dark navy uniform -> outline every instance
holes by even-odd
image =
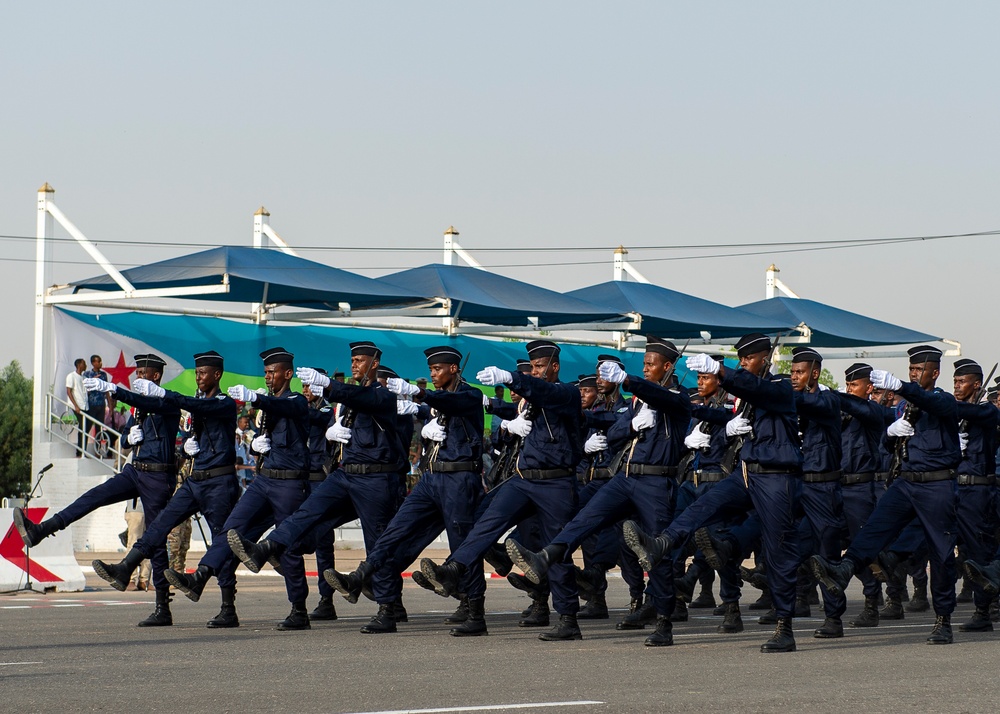
[[[309,456],[309,483],[310,493],[314,486],[322,482],[327,476],[325,469],[329,454],[329,448],[325,433],[336,417],[336,408],[324,399],[320,399],[310,405],[308,420],[309,426],[308,436]],[[333,589],[322,576],[323,571],[335,568],[334,537],[334,528],[318,529],[314,538],[317,569],[320,575],[318,579],[318,589],[322,598],[329,599],[333,596]]]

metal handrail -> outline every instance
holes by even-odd
[[[64,430],[67,423],[62,420],[65,413],[75,411],[72,404],[50,392],[46,394],[46,405],[45,428],[49,435],[70,445],[76,451],[80,432],[83,432],[83,457],[94,460],[113,473],[117,473],[126,462],[128,454],[122,451],[123,434],[102,422],[97,421],[84,412],[80,413],[78,421],[74,422],[67,435]],[[113,447],[109,444],[109,454],[115,457],[109,464],[105,460],[87,452],[86,446],[91,428],[95,428],[95,436],[102,431],[115,438]],[[54,430],[53,425],[59,425]]]

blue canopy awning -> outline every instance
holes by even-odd
[[[618,281],[603,283],[565,293],[573,297],[588,299],[624,312],[634,312],[642,315],[642,333],[677,339],[698,339],[702,330],[710,332],[713,338],[728,338],[739,337],[749,332],[775,333],[792,328],[799,323],[786,320],[765,318],[723,305],[651,284]]]
[[[807,299],[783,297],[776,297],[740,306],[739,309],[769,319],[797,325],[803,323],[812,330],[811,345],[817,347],[843,348],[928,342],[939,340],[936,336],[912,330]]]
[[[340,302],[350,303],[353,309],[413,304],[424,300],[424,294],[275,250],[244,247],[224,246],[126,270],[121,273],[136,289],[156,289],[221,285],[228,279],[229,292],[183,296],[187,299],[209,300],[229,302],[262,302],[300,307],[337,309]],[[74,292],[86,289],[101,291],[119,291],[120,287],[108,274],[71,283]]]
[[[384,276],[380,280],[428,297],[450,298],[451,302],[451,315],[463,321],[499,325],[526,326],[530,317],[537,317],[539,326],[544,326],[625,320],[620,310],[546,289],[487,271],[470,267],[439,264],[432,264]]]

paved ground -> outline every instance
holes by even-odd
[[[744,613],[747,631],[734,637],[715,634],[718,618],[703,610],[676,627],[674,648],[643,648],[644,632],[616,632],[614,620],[582,623],[585,640],[572,643],[538,642],[537,631],[517,627],[518,614],[528,600],[499,579],[490,582],[487,598],[489,638],[451,639],[441,619],[455,605],[407,582],[404,597],[411,618],[396,635],[364,636],[357,630],[376,610],[371,602],[350,605],[338,598],[339,621],[316,624],[310,632],[284,633],[273,628],[289,609],[279,577],[245,577],[239,585],[238,606],[242,627],[224,632],[205,629],[204,622],[218,611],[217,591],[209,591],[197,605],[180,596],[173,606],[175,626],[145,630],[133,626],[152,610],[153,593],[114,591],[91,574],[84,593],[0,595],[0,693],[3,711],[40,712],[54,711],[371,712],[427,710],[505,711],[521,704],[520,711],[595,712],[809,711],[814,712],[996,712],[999,687],[996,682],[999,634],[958,634],[955,646],[930,647],[923,644],[933,618],[926,612],[873,630],[850,629],[842,640],[816,640],[810,636],[820,617],[796,620],[797,654],[761,655],[757,647],[771,632]],[[622,609],[628,595],[620,579],[613,579],[608,601]],[[850,591],[849,614],[859,610],[860,592]],[[968,604],[956,614],[956,623],[969,614]],[[347,568],[349,552],[340,559]]]

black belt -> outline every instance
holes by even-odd
[[[461,461],[455,462],[433,461],[428,466],[427,471],[433,473],[475,472],[482,471],[482,461]]]
[[[304,470],[275,469],[260,467],[259,474],[266,477],[278,480],[306,480],[309,476],[311,472]]]
[[[870,483],[876,480],[876,475],[873,471],[866,473],[849,473],[843,474],[841,482],[843,486],[850,485]]]
[[[153,463],[143,462],[132,462],[132,466],[138,471],[154,473],[175,473],[176,469],[174,464]]]
[[[703,483],[717,483],[722,481],[729,475],[721,471],[708,471],[696,470],[692,472],[692,478],[690,479],[696,486]]]
[[[220,476],[232,474],[235,474],[235,466],[223,466],[207,470],[193,470],[188,478],[193,481],[198,482],[208,480]]]
[[[402,464],[385,465],[387,464],[343,464],[341,467],[345,473],[355,475],[362,475],[388,473],[396,473],[402,468]]]
[[[800,472],[796,469],[790,469],[786,468],[778,469],[772,469],[762,468],[757,462],[744,462],[744,465],[747,472],[758,474],[771,474],[796,475]]]
[[[321,471],[310,471],[308,475],[308,482],[321,482],[325,480],[328,474],[324,471],[320,470]]]
[[[544,480],[553,479],[571,476],[575,473],[572,469],[520,469],[516,472],[524,479],[529,480]]]
[[[876,472],[874,476],[875,482],[885,482],[889,476],[889,472]]]
[[[956,478],[957,485],[962,486],[994,486],[996,483],[996,475],[989,475],[981,476],[966,474],[959,474]]]
[[[840,482],[842,475],[842,470],[832,470],[834,471],[822,472],[809,472],[803,473],[802,477],[804,483],[819,483]]]
[[[940,470],[936,471],[905,471],[900,473],[899,478],[912,483],[924,483],[950,480],[954,478],[955,474],[953,470]]]
[[[676,477],[678,468],[665,466],[646,464],[629,464],[626,470],[626,476],[641,475],[650,475],[657,476]]]
[[[611,469],[607,467],[603,467],[599,468],[595,468],[592,475],[591,480],[609,480],[614,477],[614,473],[612,473]]]

